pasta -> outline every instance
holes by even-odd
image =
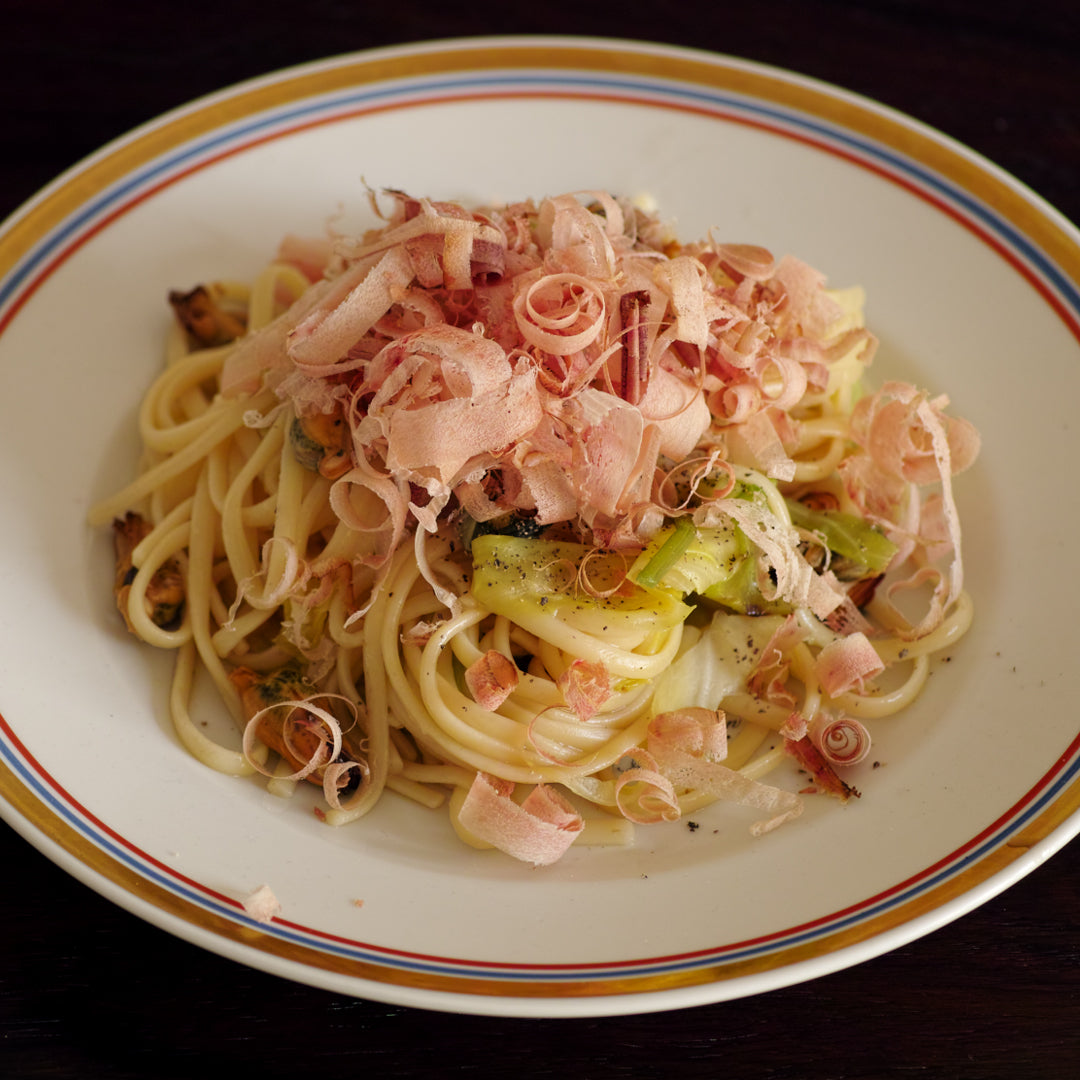
[[[176,313],[163,370],[144,396],[137,420],[144,453],[134,480],[90,510],[91,523],[115,527],[117,605],[135,636],[176,656],[169,708],[180,743],[207,766],[229,775],[263,774],[270,791],[288,796],[304,781],[323,789],[318,815],[335,826],[361,819],[389,791],[447,813],[461,839],[539,865],[556,861],[571,844],[630,844],[637,826],[674,820],[719,800],[752,808],[755,835],[798,816],[804,796],[766,778],[792,758],[815,790],[846,800],[859,794],[842,775],[869,753],[871,725],[907,707],[921,692],[933,654],[954,644],[971,623],[951,477],[975,460],[979,437],[968,422],[946,415],[947,400],[895,381],[870,394],[862,383],[876,344],[863,322],[861,289],[826,290],[823,276],[800,261],[741,244],[682,243],[651,209],[596,191],[476,210],[392,192],[384,226],[361,236],[289,237],[253,283],[219,282],[169,296]],[[191,712],[195,679],[209,678],[241,732],[234,745],[212,739]]]

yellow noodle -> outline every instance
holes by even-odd
[[[201,461],[210,450],[237,428],[249,406],[245,401],[231,401],[215,413],[214,420],[191,441],[187,443],[173,455],[144,472],[124,488],[92,507],[87,518],[92,525],[103,525],[159,487]]]
[[[350,823],[372,810],[387,789],[432,809],[444,806],[464,842],[486,847],[461,825],[459,810],[479,771],[519,784],[561,784],[578,802],[611,811],[587,818],[578,844],[627,844],[635,829],[615,808],[616,764],[627,752],[647,745],[655,684],[701,630],[676,624],[632,648],[581,629],[551,610],[523,605],[513,619],[486,610],[471,593],[471,563],[452,534],[408,536],[382,563],[379,534],[356,531],[338,520],[330,500],[332,482],[301,464],[293,447],[293,406],[270,390],[227,398],[217,391],[232,346],[191,350],[184,332],[174,326],[166,342],[166,365],[147,391],[136,417],[143,461],[137,478],[90,510],[89,521],[99,525],[134,507],[146,508],[153,529],[134,549],[127,613],[139,638],[177,653],[168,705],[177,735],[191,753],[217,771],[245,776],[256,770],[251,759],[210,739],[189,713],[196,670],[208,675],[238,727],[247,723],[244,704],[229,674],[237,662],[269,674],[292,662],[317,681],[320,694],[339,694],[342,714],[354,705],[363,753],[367,775],[356,794],[324,815],[330,824]],[[817,653],[840,637],[803,608],[795,613],[804,637],[789,656],[794,707],[753,696],[743,681],[710,706],[742,722],[732,729],[725,764],[757,780],[787,761],[779,731],[795,714],[808,723],[831,711],[875,721],[908,707],[924,688],[931,657],[959,640],[972,623],[971,598],[964,592],[936,630],[919,641],[904,641],[901,626],[870,639],[889,672],[905,672],[901,683],[828,697],[817,675]],[[857,350],[829,362],[829,384],[807,392],[792,415],[797,441],[792,482],[780,485],[746,464],[730,464],[736,478],[758,491],[781,529],[792,525],[785,496],[810,491],[833,492],[842,510],[852,506],[836,468],[852,447],[849,416],[860,364]],[[285,264],[271,264],[248,286],[234,281],[214,285],[213,295],[246,318],[249,332],[268,326],[309,289],[305,275]],[[156,570],[174,557],[183,567],[186,597],[180,626],[163,630],[148,615],[146,597]],[[497,708],[476,701],[463,674],[493,649],[519,668],[516,681]],[[603,667],[611,691],[587,720],[573,710],[561,681],[577,660]],[[286,797],[297,789],[287,761],[271,768],[266,789]],[[842,293],[837,332],[861,324],[859,295]],[[353,485],[353,510],[384,514],[378,498]],[[678,791],[683,813],[706,806],[714,797],[699,791]],[[891,618],[880,591],[870,611],[885,628]],[[253,760],[261,766],[270,753],[260,746]]]

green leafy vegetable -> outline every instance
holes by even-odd
[[[637,584],[647,588],[656,588],[668,572],[680,561],[692,542],[696,539],[696,530],[691,520],[685,517],[680,517],[659,548],[640,572],[636,574]]]
[[[626,560],[616,552],[598,551],[583,544],[491,534],[475,536],[472,542],[473,569],[472,594],[487,609],[507,617],[530,629],[554,616],[575,629],[632,650],[655,634],[672,628],[685,620],[692,609],[668,592],[643,589],[627,578]]]
[[[884,573],[898,548],[878,529],[857,516],[835,510],[813,510],[797,500],[788,499],[787,503],[794,525],[820,534],[828,548],[837,555],[850,561],[869,575]]]
[[[738,612],[757,614],[781,609],[763,598],[757,584],[757,558],[755,550],[743,532],[735,525],[695,528],[687,518],[680,518],[673,524],[661,529],[637,559],[630,571],[630,577],[643,587],[664,591],[681,598],[691,595],[704,598]]]

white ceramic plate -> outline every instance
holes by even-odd
[[[197,102],[118,141],[58,180],[7,222],[0,237],[0,454],[5,526],[0,541],[0,810],[8,822],[75,876],[140,916],[202,946],[269,972],[350,994],[429,1008],[511,1015],[582,1015],[666,1009],[747,995],[823,974],[884,952],[944,924],[1015,882],[1080,829],[1074,625],[1076,501],[1060,484],[1058,463],[1078,452],[1074,405],[1080,398],[1080,237],[1058,214],[986,162],[906,118],[821,84],[731,59],[624,43],[529,39],[465,41],[355,55],[274,75]],[[363,183],[479,202],[592,188],[653,195],[687,238],[705,233],[794,253],[827,272],[832,284],[863,283],[881,348],[875,370],[945,391],[986,436],[982,460],[958,485],[977,626],[937,669],[916,709],[878,728],[874,768],[856,777],[864,798],[849,807],[814,799],[802,819],[759,841],[712,813],[695,833],[680,825],[646,831],[631,850],[577,849],[543,872],[456,843],[446,818],[387,798],[370,819],[341,831],[321,826],[301,803],[273,800],[256,781],[224,779],[192,761],[172,736],[163,701],[169,661],[126,636],[112,607],[109,539],[84,526],[86,506],[128,477],[135,446],[133,409],[159,363],[167,289],[214,276],[250,276],[287,231],[314,232],[339,205],[364,215]],[[283,916],[266,927],[246,918],[239,900],[265,881],[283,903]]]

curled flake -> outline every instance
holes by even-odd
[[[735,281],[740,281],[747,277],[753,280],[765,280],[772,274],[775,264],[774,256],[768,249],[756,245],[730,243],[717,245],[715,249],[718,263],[723,272]]]
[[[775,425],[772,412],[756,411],[727,433],[729,445],[733,448],[744,447],[749,459],[757,464],[770,478],[783,481],[790,481],[795,477],[796,466],[785,448]]]
[[[611,696],[610,678],[606,668],[600,663],[579,659],[574,660],[558,679],[558,685],[564,696],[567,706],[583,722],[589,721]]]
[[[658,449],[660,454],[674,461],[680,461],[692,452],[710,427],[711,417],[707,404],[699,388],[684,378],[660,366],[653,373],[640,407],[648,427],[655,429],[658,434]]]
[[[632,479],[635,474],[645,428],[644,420],[639,409],[594,388],[583,390],[561,413],[571,423],[577,434],[573,449],[572,476],[581,506],[588,508],[581,516],[590,525],[597,515],[615,516],[626,507]]]
[[[365,797],[364,786],[370,776],[370,770],[366,761],[350,761],[331,762],[323,771],[323,791],[327,804],[334,810],[348,810],[351,805]],[[352,797],[343,802],[341,798],[342,792],[353,789]]]
[[[360,279],[343,298],[333,303],[337,296],[331,293],[331,302],[321,305],[297,323],[287,336],[287,350],[294,362],[312,374],[329,374],[357,364],[340,362],[352,345],[373,327],[394,303],[394,289],[409,286],[415,273],[404,249],[391,247],[370,271],[366,269]],[[344,280],[351,282],[351,275]]]
[[[889,473],[920,485],[930,484],[965,470],[974,462],[979,450],[979,435],[967,420],[944,415],[947,399],[930,400],[926,393],[906,383],[889,382],[872,395],[859,401],[853,411],[851,423],[853,436],[879,466]]]
[[[488,711],[495,711],[517,687],[519,680],[519,671],[515,664],[504,655],[496,650],[489,650],[466,668],[464,675],[465,681],[475,701]]]
[[[358,454],[384,441],[386,466],[391,473],[415,479],[430,475],[446,486],[460,476],[469,462],[483,455],[504,451],[526,437],[539,423],[543,415],[534,372],[524,365],[514,370],[500,345],[478,334],[450,326],[430,326],[393,343],[371,361],[365,380],[375,389],[365,420],[356,427]]]
[[[564,356],[582,351],[597,339],[604,327],[606,307],[604,293],[597,283],[579,274],[560,273],[545,275],[523,285],[514,299],[513,311],[521,336],[531,345],[553,355]]]
[[[549,786],[538,784],[520,805],[511,798],[515,784],[478,772],[460,808],[459,819],[462,826],[475,837],[514,857],[537,866],[553,864],[561,857],[577,837],[583,826],[582,818],[567,801]]]
[[[575,273],[601,280],[611,279],[616,271],[616,253],[613,245],[622,230],[623,216],[617,202],[606,193],[586,193],[586,197],[595,198],[604,211],[603,215],[595,213],[572,192],[542,200],[536,220],[536,239],[546,251],[546,262],[559,271]]]
[[[744,423],[757,413],[761,405],[762,397],[759,386],[744,378],[723,381],[710,393],[708,401],[710,410],[717,418],[727,421],[732,426]]]
[[[330,281],[319,281],[300,296],[288,309],[262,328],[243,337],[226,358],[219,381],[223,396],[232,397],[255,393],[264,382],[273,386],[294,369],[286,349],[287,339],[293,327],[326,299],[331,289]]]
[[[867,454],[874,472],[892,480],[892,488],[897,494],[895,501],[877,508],[909,534],[916,545],[953,552],[947,574],[939,574],[928,611],[916,625],[901,623],[900,633],[915,640],[935,630],[964,587],[960,521],[953,494],[951,476],[971,466],[979,451],[979,435],[969,422],[944,415],[947,398],[930,399],[927,394],[906,383],[890,382],[875,394],[858,402],[852,415],[851,432]],[[942,488],[928,519],[928,536],[919,527],[917,486],[939,482]],[[858,495],[874,489],[864,481],[861,491],[853,481],[859,477],[859,466],[851,465],[844,474],[845,484]],[[906,517],[900,517],[906,501]]]
[[[596,599],[605,598],[617,594],[626,584],[629,566],[625,559],[619,554],[622,559],[622,568],[614,572],[604,550],[595,548],[583,556],[576,575],[576,586],[579,591]],[[609,587],[603,588],[593,582],[594,563],[601,574],[602,579],[606,578],[610,583]]]
[[[748,688],[755,696],[764,700],[789,706],[795,705],[795,698],[785,686],[790,669],[792,650],[805,639],[805,632],[794,615],[788,615],[772,634],[762,650],[747,681]]]
[[[308,237],[290,233],[285,235],[280,242],[276,255],[276,261],[297,268],[311,283],[321,279],[331,258],[333,241],[330,236]]]
[[[911,640],[926,635],[942,623],[947,608],[948,578],[936,567],[926,566],[907,577],[890,583],[886,587],[883,607],[887,612],[898,636]],[[918,591],[929,585],[932,589],[926,612],[918,624],[912,625],[892,600],[897,593],[908,591]]]
[[[689,707],[659,714],[651,721],[648,731],[649,748],[662,766],[669,770],[688,766],[688,758],[719,762],[727,756],[726,722],[722,712],[698,707]]]
[[[763,835],[802,813],[802,803],[798,796],[784,790],[752,780],[721,763],[726,754],[726,723],[722,713],[701,708],[688,708],[658,715],[650,724],[648,734],[648,751],[675,788],[705,792],[721,800],[734,802],[763,811],[767,816],[752,824],[750,830],[753,835]]]
[[[654,273],[654,279],[670,298],[679,339],[703,349],[708,343],[709,327],[706,312],[706,295],[703,278],[704,269],[697,259],[682,255],[657,264]]]
[[[252,607],[260,609],[275,609],[296,591],[304,587],[310,576],[310,570],[306,562],[301,559],[294,543],[287,538],[272,536],[263,543],[260,566],[253,578],[238,583],[238,594],[229,615],[230,623],[242,599],[246,600]],[[284,563],[281,567],[277,581],[261,595],[253,595],[252,590],[257,580],[266,576],[269,570],[272,549],[276,546],[284,551]]]
[[[856,590],[852,587],[845,591],[842,602],[823,620],[828,627],[838,633],[847,635],[857,632],[867,634],[873,631],[873,625],[862,613],[855,600]],[[861,589],[869,588],[872,596],[880,579],[864,579],[856,584]],[[830,570],[826,575],[835,580]],[[835,584],[839,588],[839,581]],[[868,587],[866,581],[871,583]]]
[[[808,368],[805,361],[778,353],[774,353],[762,359],[757,366],[757,376],[762,387],[764,400],[777,413],[786,415],[787,411],[797,405],[806,392],[809,382]]]
[[[743,499],[731,498],[722,500],[695,511],[695,523],[706,524],[717,515],[726,516],[736,522],[750,541],[758,548],[775,577],[775,584],[763,583],[762,593],[769,599],[780,598],[800,606],[807,606],[820,618],[826,617],[843,601],[844,593],[828,579],[815,573],[798,548],[799,540],[797,531],[781,522],[767,509]]]
[[[681,815],[681,809],[671,781],[659,771],[659,767],[652,755],[640,748],[623,755],[615,765],[615,804],[624,817],[636,824],[652,824],[660,822],[677,820]]]
[[[736,479],[734,467],[722,457],[720,449],[714,448],[706,455],[685,459],[664,474],[657,488],[657,500],[661,508],[669,517],[681,513],[693,504],[707,505],[729,496],[735,487]],[[702,491],[702,483],[709,480],[709,491]],[[726,478],[722,483],[716,473],[723,473]]]
[[[368,534],[372,537],[371,550],[358,556],[360,561],[372,566],[382,566],[404,537],[408,516],[409,494],[407,484],[375,472],[365,458],[361,458],[358,465],[331,485],[329,499],[332,509],[343,524],[361,534]]]
[[[816,660],[817,676],[825,693],[832,698],[852,690],[860,690],[865,679],[872,677],[884,670],[884,663],[865,634],[859,630],[842,638],[830,642],[823,647]]]
[[[821,713],[809,728],[808,734],[815,747],[831,766],[849,766],[857,764],[867,757],[871,748],[871,736],[864,724],[852,717],[844,715],[833,717]]]
[[[466,470],[469,463],[485,454],[495,454],[511,446],[535,427],[542,415],[532,372],[520,372],[496,389],[475,397],[442,401],[414,410],[398,410],[389,423],[387,465],[390,469],[411,472],[431,471],[444,483],[448,484]]]
[[[311,778],[341,753],[342,741],[340,725],[333,715],[309,701],[285,700],[268,705],[248,720],[243,733],[243,750],[246,758],[253,767],[267,775],[274,775],[259,763],[254,752],[257,740],[276,751],[294,771],[284,779],[297,781]],[[272,713],[283,708],[287,713],[282,721],[271,721]]]
[[[846,802],[852,797],[859,798],[861,793],[840,778],[824,755],[815,744],[809,734],[796,740],[784,740],[784,751],[794,758],[811,776],[817,789]]]
[[[339,244],[339,248],[349,259],[364,259],[388,250],[398,250],[406,254],[418,277],[428,288],[443,285],[449,289],[469,289],[476,278],[502,273],[506,244],[505,237],[497,228],[453,203],[414,198],[399,192],[389,192],[397,202],[396,212],[390,226],[372,241],[355,245]]]
[[[790,336],[805,335],[815,338],[823,338],[831,326],[842,312],[838,305],[825,290],[825,278],[821,272],[793,256],[785,255],[776,265],[769,280],[769,285],[781,298],[776,308],[781,328]]]

